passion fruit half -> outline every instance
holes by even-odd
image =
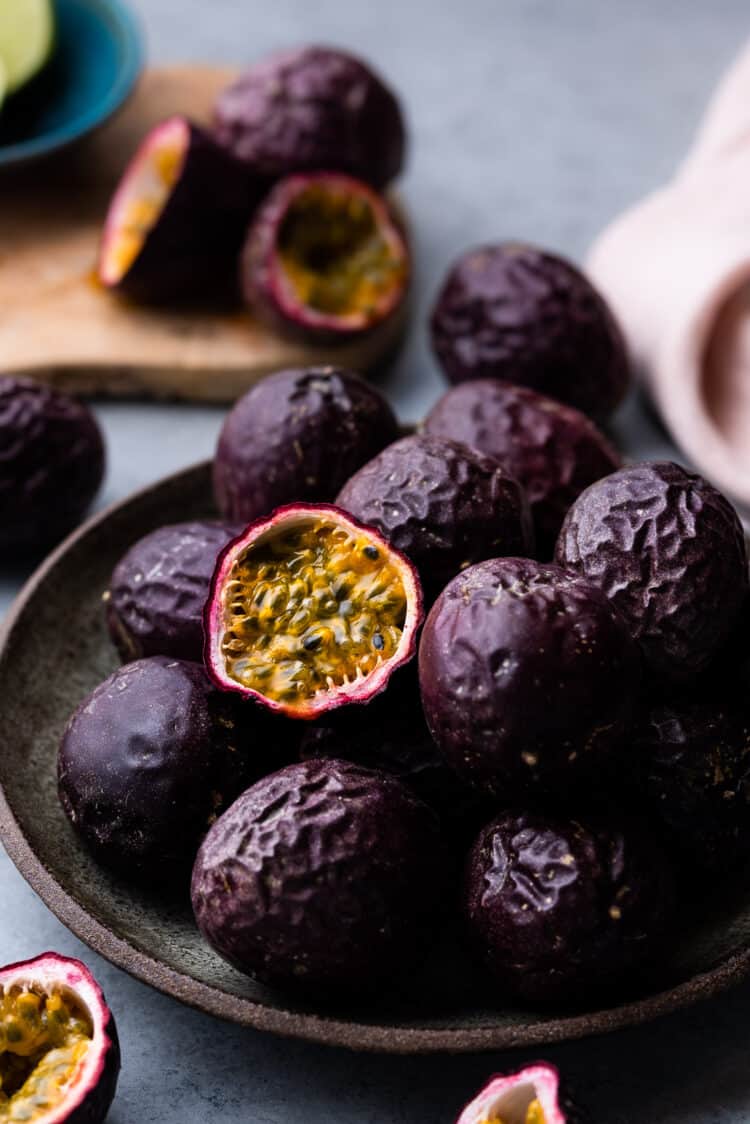
[[[456,1124],[581,1124],[583,1118],[570,1100],[555,1066],[545,1062],[538,1062],[509,1074],[494,1076],[460,1114]]]
[[[366,702],[384,689],[393,671],[413,658],[422,612],[422,593],[416,571],[406,557],[389,545],[377,531],[360,523],[333,505],[289,505],[250,525],[219,557],[204,618],[206,665],[215,683],[224,690],[236,692],[293,718],[311,719],[347,703]]]
[[[83,963],[48,952],[34,959],[0,967],[0,1120],[33,1124],[98,1124],[105,1119],[114,1096],[120,1067],[120,1051],[114,1018],[96,981]]]
[[[406,238],[384,198],[363,182],[328,171],[290,177],[279,182],[259,208],[251,224],[242,257],[241,284],[244,298],[255,313],[276,329],[308,341],[322,343],[349,340],[370,331],[393,316],[403,303],[409,283],[410,259]]]
[[[170,117],[149,132],[127,168],[111,202],[105,223],[98,264],[98,276],[102,285],[144,302],[163,303],[190,297],[236,295],[236,262],[250,215],[260,199],[263,187],[254,183],[245,166],[215,142],[206,132],[181,116]]]

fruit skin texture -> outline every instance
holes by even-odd
[[[47,986],[63,983],[77,994],[91,1014],[94,1027],[94,1033],[92,1050],[96,1051],[96,1062],[93,1072],[86,1071],[83,1081],[76,1084],[66,1097],[67,1103],[50,1118],[57,1124],[103,1124],[115,1095],[121,1064],[121,1056],[117,1029],[114,1016],[108,1007],[101,989],[87,967],[80,961],[51,952],[46,952],[33,959],[0,967],[0,988],[9,988],[14,981],[31,980]]]
[[[433,350],[448,379],[454,383],[482,377],[498,378],[525,385],[566,403],[599,420],[609,417],[622,399],[629,385],[629,367],[623,335],[603,298],[582,273],[568,261],[532,246],[512,242],[471,249],[454,263],[445,280],[433,308],[430,325]]]
[[[514,1096],[517,1088],[524,1085],[531,1085],[542,1111],[545,1124],[588,1124],[589,1116],[572,1101],[566,1084],[555,1066],[543,1061],[530,1064],[515,1072],[493,1076],[471,1102],[467,1104],[459,1116],[456,1124],[483,1124],[487,1121],[505,1120],[503,1109]]]
[[[533,551],[533,532],[527,499],[519,484],[496,461],[463,445],[427,434],[405,437],[388,446],[361,469],[341,488],[336,503],[366,524],[377,528],[390,543],[409,557],[418,568],[427,599],[431,600],[460,569],[484,559],[500,555],[527,554]]]
[[[100,254],[100,278],[105,287],[143,303],[165,304],[192,299],[224,300],[237,298],[236,263],[250,216],[262,197],[264,186],[249,175],[247,168],[216,143],[204,129],[185,119],[188,136],[183,166],[163,208],[131,265],[115,283],[109,283],[102,273],[103,257],[117,231],[112,206],[105,223]],[[140,149],[126,170],[126,177],[141,157]]]
[[[411,267],[409,248],[405,231],[385,198],[380,196],[365,183],[340,174],[325,171],[287,177],[276,184],[258,207],[249,226],[240,259],[240,283],[243,299],[255,315],[273,330],[304,343],[319,345],[349,342],[372,332],[394,318],[403,307],[409,286]],[[280,241],[285,221],[296,203],[315,187],[338,194],[348,201],[360,200],[368,206],[381,236],[401,268],[399,276],[391,274],[389,286],[382,298],[358,313],[325,312],[307,304],[290,290],[280,252]]]
[[[321,46],[311,46],[277,53],[252,66],[218,97],[214,110],[214,136],[257,175],[271,181],[292,173],[324,168],[350,173],[380,188],[400,172],[405,155],[406,133],[401,108],[395,96],[365,62],[343,51]]]
[[[552,557],[557,537],[565,515],[577,496],[590,484],[620,467],[621,459],[617,451],[588,417],[577,410],[528,388],[496,379],[486,378],[461,383],[441,397],[423,422],[424,432],[461,442],[497,460],[524,488],[529,500],[534,523],[537,555],[545,560]]]
[[[748,593],[748,564],[743,529],[730,502],[704,479],[670,462],[646,462],[626,467],[588,487],[574,503],[564,521],[556,548],[556,562],[585,576],[603,590],[626,621],[641,650],[647,668],[656,679],[673,683],[687,683],[707,669],[729,637]]]
[[[105,467],[105,448],[100,428],[93,414],[83,403],[26,378],[3,376],[0,380],[0,547],[7,552],[21,554],[50,545],[72,529],[80,520],[100,487]]]
[[[434,927],[440,889],[441,847],[434,814],[393,777],[343,761],[321,760],[292,765],[258,782],[238,799],[210,830],[197,856],[192,881],[192,903],[200,930],[217,952],[240,969],[281,988],[326,998],[375,990],[404,968]]]
[[[269,729],[262,725],[266,715],[256,709],[239,712],[230,706],[226,696],[213,689],[201,665],[155,655],[123,666],[102,683],[77,707],[64,732],[58,756],[59,792],[62,806],[79,835],[101,863],[136,881],[164,883],[188,871],[201,838],[218,813],[259,774],[261,761],[267,769]],[[282,761],[278,738],[271,743]]]
[[[656,701],[646,705],[634,732],[632,755],[636,790],[652,823],[659,825],[673,850],[680,856],[688,874],[698,869],[719,875],[750,856],[750,725],[746,707],[727,697],[723,699],[692,697]]]
[[[214,494],[219,508],[227,519],[248,522],[267,514],[280,505],[297,501],[330,502],[352,473],[398,436],[398,423],[387,401],[358,375],[333,367],[313,367],[280,371],[263,380],[241,397],[227,416],[220,434],[213,469]]]
[[[532,1003],[576,1002],[613,992],[657,953],[667,931],[673,908],[674,892],[671,870],[658,845],[635,824],[626,835],[619,829],[550,818],[539,814],[509,811],[481,831],[467,863],[464,905],[470,933],[484,964],[505,993]]]
[[[200,663],[203,652],[203,612],[218,554],[241,529],[240,525],[223,524],[216,521],[196,521],[164,526],[143,537],[130,548],[115,567],[105,599],[107,624],[111,637],[124,661],[155,655],[164,655]]]
[[[459,574],[440,595],[425,621],[419,652],[419,671],[423,705],[428,727],[449,764],[462,776],[507,801],[532,793],[561,802],[570,801],[616,766],[622,739],[633,713],[640,682],[639,656],[624,624],[595,585],[556,566],[518,558],[487,560]]]

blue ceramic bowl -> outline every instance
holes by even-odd
[[[117,0],[55,0],[57,25],[55,51],[47,66],[29,85],[7,100],[0,111],[0,167],[20,164],[57,150],[79,139],[101,124],[117,110],[131,91],[143,65],[143,47],[139,26],[131,12]]]

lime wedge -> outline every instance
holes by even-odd
[[[54,17],[52,0],[0,0],[0,60],[4,65],[7,95],[13,93],[35,76],[43,67],[51,55],[54,45]]]

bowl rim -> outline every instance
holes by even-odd
[[[360,1051],[395,1054],[470,1053],[552,1044],[639,1025],[711,997],[750,976],[750,942],[715,967],[657,994],[600,1010],[538,1021],[530,1008],[528,1022],[477,1027],[449,1026],[390,1025],[348,1020],[339,1016],[309,1014],[231,994],[167,965],[118,936],[81,906],[35,853],[20,826],[0,780],[0,840],[18,871],[58,919],[91,949],[141,981],[194,1008],[238,1024],[299,1040]],[[100,510],[64,539],[27,579],[0,626],[0,662],[4,657],[18,620],[44,580],[66,554],[111,517],[166,486],[172,487],[209,473],[211,461],[205,460],[157,480]]]
[[[108,120],[124,103],[133,90],[145,63],[144,37],[140,20],[122,0],[73,0],[78,6],[88,8],[109,34],[114,27],[119,39],[122,58],[113,82],[105,95],[72,120],[38,136],[4,146],[0,143],[0,167],[10,167],[56,152],[81,139]]]

